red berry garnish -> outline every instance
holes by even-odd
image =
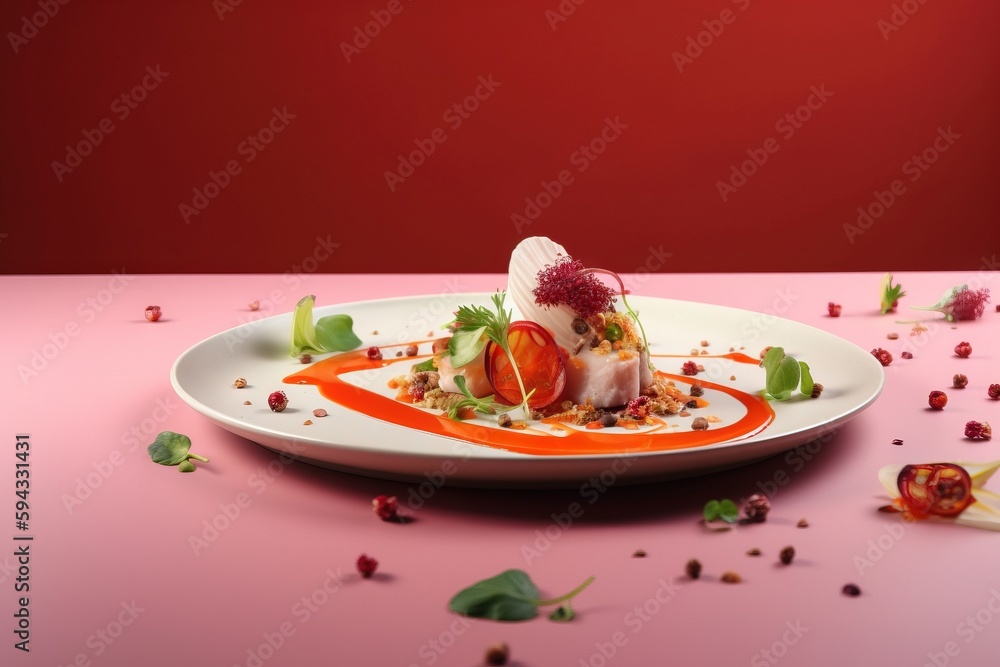
[[[692,361],[688,361],[683,363],[681,369],[683,374],[689,376],[697,375],[698,371],[697,364]]]
[[[398,502],[397,497],[393,496],[379,495],[372,500],[372,507],[377,516],[384,521],[395,521],[398,517]]]
[[[871,354],[878,360],[881,365],[886,366],[890,365],[893,360],[892,354],[887,351],[881,348],[876,348],[871,351]]]
[[[967,358],[971,355],[972,351],[972,346],[967,342],[960,342],[955,348],[955,354],[961,358]]]
[[[267,401],[270,409],[275,412],[281,412],[288,406],[288,399],[285,393],[279,390],[270,394]]]
[[[375,572],[378,566],[378,561],[375,559],[364,554],[362,554],[357,558],[356,566],[360,574],[365,578],[370,578]]]
[[[383,356],[380,349],[376,345],[368,348],[366,352],[367,358],[371,360],[382,360]]]
[[[904,359],[911,359],[913,358],[913,354],[908,351],[903,351],[900,356]]]
[[[935,390],[930,392],[928,399],[929,406],[935,410],[942,410],[947,403],[947,396],[943,391]]]
[[[746,519],[750,522],[764,522],[768,513],[771,509],[771,505],[767,497],[762,494],[752,494],[745,502],[743,509]]]
[[[1000,384],[995,383],[988,386],[988,395],[990,399],[996,400],[1000,400]]]
[[[651,399],[647,396],[640,396],[630,400],[627,405],[625,412],[627,415],[636,419],[643,419],[649,415],[649,409],[648,404]]]
[[[969,421],[965,426],[965,436],[970,439],[977,440],[987,440],[991,438],[992,433],[990,425],[986,422]]]
[[[842,307],[840,304],[836,304],[833,302],[828,302],[828,313],[830,317],[839,317],[841,313]]]
[[[968,377],[964,374],[955,374],[953,377],[953,388],[965,388],[968,384]]]
[[[158,306],[152,305],[145,308],[145,318],[149,321],[154,322],[158,321],[161,317],[161,308]]]

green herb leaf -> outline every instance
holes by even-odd
[[[792,391],[798,387],[800,380],[800,367],[794,358],[786,355],[782,347],[772,347],[766,354],[761,364],[765,369],[766,373],[765,382],[765,395],[779,401],[788,400],[791,396]]]
[[[907,294],[902,289],[901,285],[892,285],[893,276],[889,273],[884,276],[881,288],[881,314],[885,314],[892,310],[898,300]]]
[[[180,472],[191,472],[195,470],[195,466],[191,463],[190,458],[208,463],[209,459],[190,453],[191,442],[188,436],[168,431],[164,431],[158,434],[154,441],[146,448],[152,461],[161,465],[170,466],[179,466]]]
[[[707,502],[703,509],[703,517],[706,522],[710,522],[718,519],[721,512],[719,501],[714,499]]]
[[[299,300],[293,313],[290,356],[297,357],[304,353],[320,353],[351,350],[361,345],[361,340],[353,333],[353,321],[350,316],[341,314],[326,316],[313,323],[313,308],[316,297],[308,295]]]
[[[811,396],[814,389],[814,382],[812,378],[808,364],[800,361],[799,364],[800,368],[801,380],[800,389],[801,393],[807,396]]]
[[[707,502],[703,509],[703,517],[706,522],[711,522],[717,520],[721,520],[727,523],[734,523],[738,520],[739,510],[735,503],[731,499],[715,500],[714,499]]]
[[[591,577],[571,592],[557,598],[546,600],[539,599],[539,591],[528,575],[522,570],[511,569],[493,577],[478,582],[462,590],[450,600],[449,607],[453,612],[471,617],[505,621],[520,621],[532,619],[537,615],[539,607],[567,602],[585,589],[595,578]],[[571,620],[571,617],[552,620]]]
[[[416,364],[412,367],[412,371],[415,373],[419,372],[436,371],[437,367],[434,361],[433,357],[427,359],[420,363]]]
[[[475,360],[486,346],[488,340],[485,334],[486,325],[473,329],[463,329],[455,332],[448,342],[448,349],[452,366],[457,369]]]

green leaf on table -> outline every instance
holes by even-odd
[[[471,585],[453,596],[449,603],[450,610],[461,615],[477,618],[505,621],[520,621],[532,619],[537,616],[539,607],[559,604],[570,600],[591,584],[595,577],[588,578],[585,582],[569,593],[560,597],[547,600],[539,599],[539,591],[527,573],[521,570],[511,569]],[[571,620],[569,617],[557,620]]]
[[[191,442],[188,436],[169,431],[165,431],[158,434],[153,443],[147,446],[147,450],[153,462],[167,466],[177,466],[181,472],[192,472],[196,469],[191,459],[208,462],[207,458],[190,453]]]
[[[313,310],[315,299],[314,295],[306,295],[297,303],[293,313],[290,352],[290,356],[297,357],[304,353],[321,353],[352,350],[360,346],[361,341],[353,331],[353,319],[347,315],[339,314],[324,316],[314,323]]]
[[[707,502],[703,509],[703,516],[706,522],[721,520],[727,523],[734,523],[738,520],[739,512],[738,507],[731,499],[715,500],[714,499]]]

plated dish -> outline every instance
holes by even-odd
[[[633,308],[641,314],[648,337],[648,350],[657,369],[681,387],[699,382],[709,405],[697,412],[713,418],[705,431],[690,428],[696,414],[664,416],[656,426],[634,430],[612,428],[589,434],[584,426],[539,422],[520,432],[498,427],[495,419],[451,420],[440,411],[399,402],[390,383],[413,363],[430,356],[432,341],[461,305],[490,305],[492,294],[429,295],[317,307],[315,315],[350,314],[363,345],[358,352],[316,356],[307,366],[287,354],[292,314],[279,315],[207,338],[180,355],[171,371],[172,386],[184,401],[224,429],[267,447],[319,465],[358,474],[438,485],[534,487],[575,485],[601,474],[629,483],[697,475],[753,462],[827,435],[872,404],[883,388],[884,370],[870,353],[836,336],[802,324],[749,311],[677,300],[629,296]],[[813,376],[826,387],[820,398],[766,401],[758,396],[764,385],[764,371],[757,364],[762,347],[778,344],[796,358],[809,360]],[[288,409],[276,414],[267,407],[267,396],[277,388],[287,392]],[[364,349],[377,345],[384,356],[379,363],[364,358]],[[704,367],[696,376],[685,376],[680,368],[689,360]],[[404,354],[409,345],[417,345],[416,358]],[[237,390],[232,383],[246,377],[247,386]],[[326,410],[327,417],[312,416],[316,409]],[[336,389],[331,390],[330,376],[336,376]]]

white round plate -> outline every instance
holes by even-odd
[[[316,385],[283,384],[283,379],[304,367],[288,355],[292,313],[275,316],[214,335],[186,350],[171,368],[171,384],[185,402],[223,428],[270,449],[326,467],[368,476],[425,483],[491,487],[555,487],[575,485],[595,477],[633,483],[704,474],[753,462],[829,435],[876,400],[884,385],[884,370],[870,353],[834,335],[800,323],[745,310],[682,301],[632,296],[629,303],[640,313],[658,369],[678,375],[683,361],[695,360],[706,368],[696,377],[752,394],[761,392],[765,372],[755,364],[741,363],[722,356],[732,349],[756,358],[764,345],[782,346],[786,353],[809,364],[814,379],[826,387],[820,399],[801,398],[771,403],[776,418],[760,431],[737,440],[689,448],[624,454],[615,452],[596,455],[525,455],[424,432],[347,409],[321,396]],[[491,305],[489,293],[408,297],[316,307],[314,317],[343,312],[351,316],[364,347],[397,345],[441,335],[441,329],[459,305]],[[366,371],[354,380],[362,390],[394,395],[387,383],[391,377],[405,373],[407,364],[393,364],[379,371]],[[289,396],[289,408],[278,414],[268,409],[266,396],[280,388]],[[726,410],[725,395],[717,391],[711,410]],[[690,356],[706,340],[711,356]],[[237,377],[247,378],[249,386],[238,390],[232,386]],[[313,418],[315,408],[326,409],[327,417]],[[677,428],[690,429],[688,421]]]

